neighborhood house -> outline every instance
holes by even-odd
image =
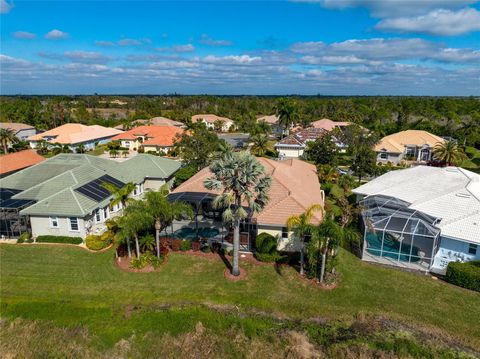
[[[196,123],[201,122],[205,124],[208,129],[212,129],[221,132],[228,132],[234,127],[234,123],[231,119],[211,114],[198,114],[191,117],[192,123]]]
[[[36,134],[36,130],[33,126],[21,123],[14,123],[0,122],[0,129],[8,129],[12,130],[17,138],[22,141],[26,141],[28,137]]]
[[[362,257],[364,260],[444,274],[448,263],[452,261],[463,262],[480,259],[480,175],[458,167],[448,167],[444,168],[421,166],[389,172],[353,190],[357,197],[362,210],[364,240]]]
[[[299,158],[303,156],[308,143],[308,142],[315,141],[326,133],[325,129],[310,127],[305,129],[300,130],[284,138],[275,144],[275,149],[278,151],[280,159],[289,158]]]
[[[31,150],[29,149],[0,156],[0,178],[5,177],[14,173],[20,170],[41,162],[45,160],[45,158],[37,153],[35,150]]]
[[[137,150],[142,146],[145,152],[156,152],[167,153],[173,146],[176,139],[183,134],[184,130],[181,128],[174,126],[140,126],[133,129],[113,137],[112,140],[119,141],[121,146],[133,150]]]

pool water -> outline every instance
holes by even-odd
[[[192,240],[197,239],[197,237],[204,238],[211,238],[217,236],[220,232],[217,228],[211,227],[198,228],[198,237],[196,230],[192,228],[185,227],[185,228],[178,229],[178,230],[174,232],[173,236],[177,238],[183,239],[187,239]]]
[[[415,246],[411,247],[413,246],[407,244],[403,244],[400,252],[400,242],[398,241],[392,236],[386,232],[384,241],[382,257],[388,257],[394,259],[399,259],[399,251],[400,253],[400,261],[408,262],[409,260],[412,262],[416,262],[420,260],[418,256],[419,248]],[[376,256],[380,256],[381,245],[382,237],[382,233],[368,233],[366,239],[368,244],[367,248],[367,252]],[[410,257],[410,251],[412,252]],[[384,252],[387,251],[388,253]]]

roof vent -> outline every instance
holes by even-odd
[[[457,193],[456,196],[458,197],[465,198],[469,198],[472,196],[468,193]]]

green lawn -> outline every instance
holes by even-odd
[[[86,326],[105,343],[111,344],[131,335],[132,331],[145,332],[152,329],[178,333],[191,329],[199,318],[213,326],[227,327],[231,324],[226,318],[212,317],[197,309],[199,305],[222,305],[226,307],[237,306],[239,312],[264,312],[272,315],[303,319],[315,317],[348,321],[359,315],[385,316],[389,318],[447,333],[469,347],[480,347],[480,294],[452,286],[427,276],[383,268],[362,262],[347,252],[341,251],[339,268],[342,278],[340,286],[333,290],[328,291],[313,287],[299,280],[293,269],[284,266],[277,272],[273,266],[260,266],[240,262],[249,271],[247,280],[240,282],[229,282],[223,278],[224,265],[220,260],[200,258],[181,254],[171,254],[167,263],[157,273],[129,273],[120,271],[114,264],[112,251],[101,253],[90,253],[80,248],[65,246],[35,245],[0,245],[1,315],[10,319],[21,317],[30,320],[50,320],[59,326]],[[176,316],[184,316],[182,321],[172,321],[172,312],[157,312],[166,305],[174,305]],[[248,323],[243,323],[244,329],[248,327]]]

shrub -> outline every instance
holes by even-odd
[[[100,250],[105,248],[111,243],[111,239],[107,233],[108,231],[101,235],[102,236],[96,235],[88,235],[86,238],[86,245],[88,249],[93,250]]]
[[[465,288],[480,292],[480,260],[462,263],[458,262],[450,262],[447,267],[446,277],[446,281],[455,285]]]
[[[195,251],[199,251],[201,246],[201,243],[199,241],[195,241],[191,243],[192,250]]]
[[[177,239],[173,239],[171,242],[171,247],[173,251],[179,251],[182,243],[184,241]]]
[[[255,255],[256,259],[262,262],[275,262],[279,260],[281,258],[279,254],[275,252],[276,253],[271,254],[267,253],[255,253]]]
[[[190,241],[188,240],[184,240],[180,245],[180,250],[182,251],[186,251],[190,250],[192,246]]]
[[[29,232],[25,232],[20,235],[21,236],[17,239],[17,243],[22,243],[26,242],[30,243],[31,238],[31,234]]]
[[[148,264],[152,265],[155,269],[159,267],[160,264],[164,261],[164,257],[157,258],[155,255],[150,252],[144,252],[140,258],[136,258],[132,259],[130,266],[132,268],[136,269],[140,269],[145,268]]]
[[[265,233],[260,233],[256,238],[255,240],[256,250],[257,253],[272,254],[276,252],[277,244],[277,239],[273,236],[271,234]]]
[[[209,245],[207,244],[209,243],[205,243],[201,245],[200,249],[203,253],[207,253],[211,252],[211,249]]]
[[[82,238],[78,237],[61,236],[47,235],[37,236],[36,241],[38,243],[57,243],[76,244],[80,244],[83,242]]]

